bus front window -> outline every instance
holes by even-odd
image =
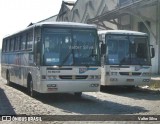
[[[99,57],[98,53],[99,55],[98,44],[99,46],[96,34],[96,31],[88,30],[89,31],[85,30],[75,30],[73,33],[73,38],[74,44],[72,48],[74,48],[74,59],[75,65],[85,65],[83,66],[88,65],[86,66],[93,65],[97,65],[101,62],[99,62]]]
[[[148,41],[147,37],[134,36],[130,36],[129,38],[130,42],[130,50],[131,60],[131,64],[135,64],[136,66],[136,64],[145,65],[149,65],[150,63],[150,57]]]
[[[150,59],[148,46],[148,42],[147,37],[138,36],[134,36],[116,35],[108,35],[106,38],[107,51],[106,52],[106,63],[112,65],[110,64],[121,65],[131,65],[129,64],[136,65],[149,65],[150,63]]]
[[[69,32],[53,30],[54,29],[46,29],[44,35],[44,55],[43,53],[44,63],[46,65],[50,65],[54,66],[53,65],[57,66],[62,64],[63,62],[63,65],[72,65],[73,63],[73,56],[71,51],[72,50],[68,48],[72,45],[70,44],[72,44],[71,35]]]
[[[75,66],[73,65],[80,66],[90,66],[100,65],[99,46],[97,35],[95,30],[71,29],[70,30],[65,29],[61,29],[45,28],[44,30],[43,41],[44,45],[43,56],[43,61],[44,65],[61,66]]]

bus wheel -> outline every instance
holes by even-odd
[[[134,86],[130,85],[132,86],[126,86],[128,90],[135,90],[136,88],[136,86],[132,85]]]
[[[32,97],[36,96],[35,95],[33,89],[33,81],[31,79],[28,83],[28,87],[27,85],[28,91],[28,95]]]
[[[82,96],[82,92],[75,92],[74,95],[79,98]]]
[[[9,72],[7,72],[7,85],[10,85],[11,84]]]

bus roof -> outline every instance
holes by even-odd
[[[71,27],[73,27],[77,26],[75,27],[89,28],[97,28],[96,25],[87,24],[74,22],[43,22],[41,23],[36,23],[32,26],[36,25],[35,26],[51,25],[56,26]]]
[[[97,34],[116,34],[129,35],[138,35],[143,36],[141,35],[146,36],[147,36],[147,34],[142,32],[135,31],[125,30],[102,30],[97,32],[99,33]]]
[[[80,28],[84,28],[95,29],[98,27],[95,25],[81,23],[71,22],[42,22],[40,23],[34,23],[33,25],[29,26],[23,30],[17,32],[10,35],[5,36],[4,38],[6,38],[17,34],[22,32],[33,28],[33,27],[44,26],[48,26],[46,25],[51,26],[64,27],[77,28],[75,27]]]

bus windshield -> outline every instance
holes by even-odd
[[[59,66],[69,66],[73,65],[80,66],[87,66],[92,65],[90,66],[99,65],[100,63],[99,55],[98,40],[96,30],[88,29],[90,30],[76,29],[62,29],[48,28],[44,28],[43,35],[43,60],[44,65]]]
[[[150,59],[149,46],[148,41],[148,37],[146,36],[140,36],[128,35],[130,36],[124,35],[107,35],[106,38],[106,44],[107,48],[106,53],[106,64],[112,65],[149,65],[151,64]]]

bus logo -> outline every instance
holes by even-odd
[[[89,69],[86,68],[79,68],[79,73],[84,73]]]
[[[90,70],[94,70],[92,71],[99,69],[97,68],[79,68],[79,73],[81,74],[86,72]]]

